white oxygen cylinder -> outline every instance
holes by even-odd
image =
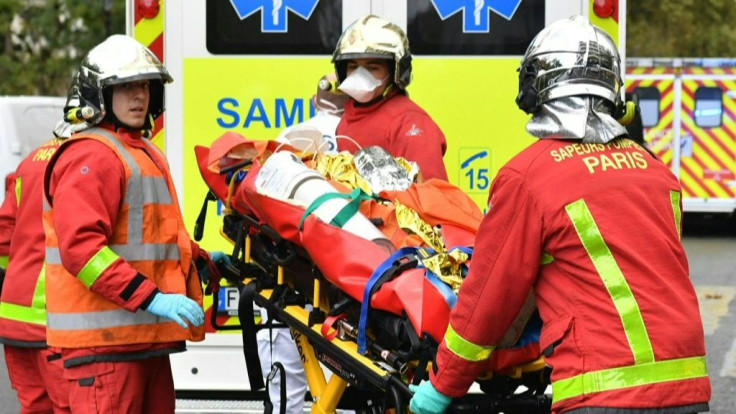
[[[280,151],[271,155],[262,166],[256,178],[255,183],[256,190],[261,194],[307,208],[320,196],[327,193],[339,193],[320,173],[307,167],[303,162],[292,153],[287,151]],[[375,242],[392,253],[395,249],[390,240],[364,216],[359,211],[344,224],[343,229],[358,236]],[[329,223],[349,201],[341,198],[333,198],[325,202],[312,213],[325,222]]]

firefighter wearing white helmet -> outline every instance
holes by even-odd
[[[410,409],[417,414],[444,413],[453,398],[463,396],[475,379],[479,377],[495,349],[508,332],[521,331],[514,324],[526,314],[525,301],[532,292],[543,323],[539,345],[548,366],[552,367],[553,413],[580,414],[616,414],[693,413],[707,411],[711,390],[706,366],[704,336],[695,292],[689,277],[687,257],[680,239],[681,188],[669,169],[626,135],[626,131],[615,119],[615,111],[620,111],[621,81],[620,57],[611,38],[580,15],[551,24],[534,38],[520,65],[518,105],[532,116],[526,129],[538,139],[501,168],[490,189],[488,211],[477,233],[473,265],[460,290],[429,381],[415,387]]]
[[[345,106],[345,111],[337,130],[339,149],[354,152],[363,147],[378,145],[395,157],[403,157],[418,164],[424,179],[435,178],[447,180],[447,173],[442,159],[446,150],[446,139],[441,130],[428,114],[408,97],[406,90],[412,79],[411,56],[408,39],[401,28],[389,21],[374,15],[368,15],[351,24],[341,35],[332,58],[339,81],[339,89],[351,97]]]
[[[61,349],[64,374],[70,385],[69,404],[73,413],[120,412],[174,412],[175,399],[169,354],[185,351],[185,340],[202,340],[204,336],[201,282],[198,275],[217,271],[209,255],[189,239],[164,153],[141,134],[164,110],[163,85],[172,80],[165,68],[151,51],[129,36],[114,35],[95,47],[85,56],[70,91],[68,104],[80,106],[65,112],[67,121],[82,125],[59,148],[49,162],[44,183],[45,275],[46,281],[47,343]]]

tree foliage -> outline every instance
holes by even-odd
[[[72,75],[86,52],[109,35],[125,31],[125,0],[0,0],[0,68],[0,95],[65,95]],[[675,0],[671,1],[629,0],[627,6],[627,56],[636,57],[736,57],[736,0]]]
[[[65,96],[72,76],[86,52],[111,34],[125,32],[125,2],[120,0],[3,0],[0,3],[0,37],[4,42],[0,54],[0,95],[42,95]]]
[[[627,4],[627,56],[636,57],[736,57],[736,30],[733,25],[736,20],[736,0],[683,0],[663,1],[645,0],[641,1],[629,0]]]

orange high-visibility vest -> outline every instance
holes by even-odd
[[[77,348],[204,339],[204,327],[184,329],[174,322],[142,310],[131,312],[89,290],[97,278],[120,256],[140,273],[156,284],[162,292],[184,294],[202,305],[202,288],[195,268],[192,264],[191,241],[183,222],[175,191],[164,155],[150,142],[143,140],[154,155],[149,156],[144,150],[127,145],[118,135],[106,129],[94,128],[74,136],[71,140],[92,139],[104,144],[114,151],[124,167],[126,180],[123,202],[107,246],[96,253],[77,275],[70,274],[62,265],[58,247],[58,239],[53,225],[54,219],[47,188],[44,197],[44,227],[46,234],[47,341],[50,346]],[[163,171],[158,168],[150,156],[155,156]]]

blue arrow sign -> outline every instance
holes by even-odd
[[[319,2],[319,0],[230,0],[239,17],[242,20],[261,10],[261,32],[266,33],[284,33],[288,31],[288,22],[287,9],[306,20],[308,20],[314,10]]]
[[[523,0],[431,0],[434,6],[441,19],[445,20],[449,17],[462,10],[463,16],[463,33],[487,33],[490,31],[489,18],[489,10],[492,11],[508,20],[512,18],[522,1]]]

